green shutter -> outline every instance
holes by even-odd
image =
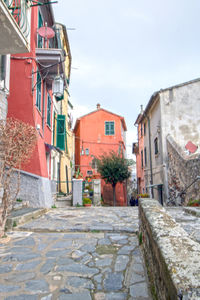
[[[110,135],[114,135],[114,122],[110,122]]]
[[[36,96],[36,105],[38,108],[40,112],[41,110],[41,83],[42,85],[41,80],[42,80],[40,74],[38,70],[37,71],[37,81]]]
[[[64,99],[64,95],[63,95],[59,97],[55,96],[57,97],[55,97],[57,101],[57,102],[63,100]]]
[[[62,150],[65,151],[65,144],[66,136],[65,115],[57,115],[57,141],[56,146]]]
[[[114,122],[113,121],[109,122],[107,122],[109,121],[105,122],[105,135],[114,135],[115,133],[114,126]]]
[[[48,94],[47,109],[47,123],[51,128],[51,98],[49,94]]]
[[[42,48],[43,46],[43,39],[38,33],[38,40],[37,44],[38,48]],[[43,25],[43,20],[40,12],[39,11],[38,18],[38,28],[42,27]]]
[[[105,122],[105,135],[109,135],[109,122]]]

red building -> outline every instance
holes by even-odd
[[[137,184],[137,190],[138,194],[144,194],[146,191],[145,185],[144,170],[146,166],[147,157],[146,149],[144,146],[144,136],[146,133],[146,123],[144,123],[142,122],[143,116],[143,109],[141,106],[141,111],[137,118],[135,122],[136,127],[137,125],[138,142],[133,143],[133,154],[137,155],[136,156],[136,164]]]
[[[108,153],[113,150],[114,151],[120,153],[124,156],[126,155],[126,139],[125,134],[127,130],[125,121],[123,117],[113,113],[101,108],[99,104],[97,104],[97,110],[94,111],[77,119],[74,130],[75,136],[75,159],[76,171],[79,167],[80,172],[83,174],[83,177],[97,175],[96,157],[97,158],[104,153]],[[126,188],[125,184],[118,184],[116,187],[116,199],[118,205],[126,205]],[[102,181],[102,192],[104,201],[111,203],[113,198],[111,185],[106,185]]]
[[[56,28],[51,4],[46,5],[45,0],[43,4],[35,4],[30,9],[31,19],[30,42],[30,53],[12,55],[11,60],[10,95],[8,99],[8,117],[14,117],[32,125],[38,130],[38,138],[36,148],[29,164],[24,167],[22,171],[21,189],[19,197],[29,200],[31,206],[42,206],[51,207],[53,201],[52,197],[50,175],[51,169],[50,159],[52,146],[53,128],[53,121],[52,110],[55,99],[53,99],[52,85],[56,78],[60,79],[62,93],[66,81],[64,63],[66,54],[62,49],[62,45],[59,33]],[[38,29],[43,27],[43,33]]]

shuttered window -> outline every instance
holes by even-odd
[[[43,46],[43,39],[38,33],[37,42],[37,46],[38,48],[42,48]],[[40,12],[39,11],[38,18],[38,28],[42,27],[43,25],[43,20]]]
[[[106,121],[105,124],[105,135],[114,135],[115,134],[114,121],[109,121],[111,122]]]
[[[41,80],[42,82],[41,76],[38,70],[37,75],[37,80],[36,95],[36,105],[39,110],[40,112],[41,110],[41,88],[42,84]]]
[[[49,94],[48,93],[47,106],[47,123],[49,126],[50,128],[51,126],[51,98]]]
[[[56,146],[60,149],[64,151],[65,151],[66,143],[66,129],[65,125],[66,123],[65,119],[65,115],[57,115],[57,141]]]

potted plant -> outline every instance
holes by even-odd
[[[187,206],[198,207],[200,206],[200,199],[196,200],[194,200],[190,199],[187,205]]]
[[[91,199],[87,197],[83,198],[83,205],[87,207],[90,207],[92,203]]]

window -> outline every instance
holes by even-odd
[[[141,135],[142,137],[143,135],[143,126],[141,122],[141,129],[140,127]]]
[[[158,138],[155,138],[154,143],[154,152],[156,156],[158,153]]]
[[[39,110],[40,112],[41,110],[41,91],[42,81],[41,76],[38,70],[37,72],[37,80],[36,95],[36,105]]]
[[[85,150],[85,155],[89,155],[89,149],[87,147]]]
[[[47,103],[47,123],[49,126],[50,128],[51,126],[51,98],[49,94],[48,94],[47,98],[48,96]]]
[[[105,135],[114,135],[115,134],[114,121],[107,122],[106,120],[105,125]]]
[[[89,176],[93,175],[93,171],[89,170],[87,170],[87,175]]]
[[[144,136],[146,133],[146,123],[144,123]]]
[[[144,158],[145,166],[147,166],[147,151],[145,146],[144,151]]]
[[[143,150],[141,150],[141,166],[143,169]]]
[[[42,48],[43,46],[43,38],[38,34],[37,44],[38,48]],[[38,18],[38,28],[42,27],[43,25],[43,20],[40,12],[39,11]]]
[[[65,151],[66,143],[66,136],[65,119],[65,115],[57,115],[57,141],[56,146],[62,150]]]
[[[0,55],[0,81],[3,80],[5,80],[5,78],[6,74],[5,76],[6,70],[6,56],[4,55]]]

